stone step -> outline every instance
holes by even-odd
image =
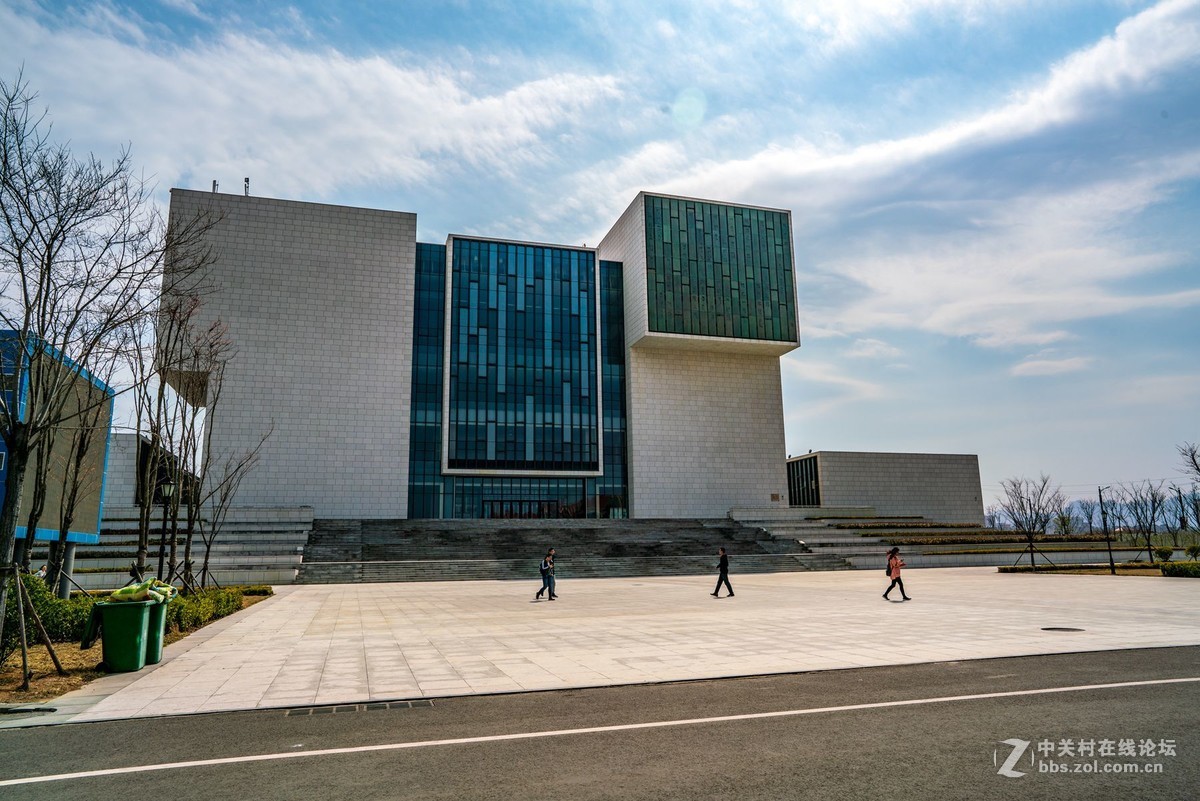
[[[304,564],[297,579],[301,583],[326,583],[472,580],[526,580],[535,583],[539,578],[536,564],[526,560],[414,560],[412,561]],[[559,563],[558,579],[604,577],[687,575],[715,575],[715,559],[711,556],[684,557],[577,559]],[[785,555],[760,555],[734,556],[733,574],[742,573],[795,572],[813,569],[806,561]]]

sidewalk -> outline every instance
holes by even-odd
[[[888,581],[881,571],[730,575],[737,597],[712,599],[715,576],[571,580],[564,563],[557,601],[531,602],[539,581],[285,586],[273,597],[167,647],[162,663],[134,674],[114,674],[47,704],[58,712],[0,718],[0,727],[275,707],[286,707],[666,681],[1039,654],[1200,644],[1200,581],[1146,577],[1000,575],[992,567],[904,571],[911,603],[885,602],[880,596]],[[1056,626],[1084,631],[1045,631]]]

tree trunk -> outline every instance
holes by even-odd
[[[23,425],[16,425],[13,440],[7,444],[8,469],[5,478],[5,496],[3,504],[0,508],[0,574],[5,578],[0,583],[0,641],[2,641],[5,617],[2,611],[7,609],[7,596],[9,589],[9,577],[13,575],[12,571],[15,540],[15,531],[20,499],[29,452],[27,436]]]
[[[169,583],[173,583],[178,566],[178,503],[175,499],[169,506],[171,511],[169,546],[169,556],[167,570],[167,577],[165,580]]]

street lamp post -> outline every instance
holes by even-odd
[[[1110,534],[1108,526],[1108,516],[1104,501],[1103,493],[1105,489],[1109,489],[1112,487],[1100,487],[1098,490],[1100,509],[1102,520],[1102,525],[1104,530],[1106,541],[1111,575],[1116,575],[1115,565]]]
[[[163,504],[163,517],[158,558],[157,577],[162,580],[164,568],[165,552],[167,531],[168,513],[171,499],[175,489],[174,483],[168,480],[161,484],[159,488]]]

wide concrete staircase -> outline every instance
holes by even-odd
[[[773,539],[790,543],[798,542],[815,556],[823,555],[834,563],[857,569],[882,571],[890,546],[899,546],[908,567],[1002,566],[1028,562],[1028,556],[1021,556],[1027,544],[1017,532],[994,530],[975,525],[937,522],[918,517],[878,517],[871,509],[809,510],[792,509],[790,515],[756,516],[753,510],[735,510],[740,523],[764,529]],[[1047,557],[1055,564],[1107,563],[1107,549],[1103,540],[1093,535],[1078,535],[1073,537],[1047,538],[1036,543],[1041,552],[1036,557],[1038,565],[1045,565]],[[1114,560],[1123,561],[1145,556],[1145,552],[1117,543],[1113,547]]]
[[[315,520],[296,581],[303,583],[336,583],[505,579],[537,579],[537,565],[549,546],[558,552],[556,575],[561,578],[690,575],[715,572],[719,545],[730,552],[732,573],[760,573],[849,568],[848,564],[826,554],[814,554],[800,542],[782,540],[757,527],[726,519],[672,520]]]
[[[232,511],[213,546],[209,561],[210,576],[220,584],[287,584],[293,582],[312,526],[312,508],[287,508],[283,509],[240,509]],[[78,545],[73,580],[88,590],[118,588],[129,582],[129,567],[136,560],[137,542],[137,508],[109,508],[106,512],[99,543]],[[160,519],[150,540],[149,573],[153,574],[157,568]],[[35,568],[48,560],[47,544],[38,542],[30,560]],[[203,547],[198,537],[194,540],[192,556],[195,570],[199,570],[203,557]],[[183,535],[181,531],[177,558],[183,557]]]

